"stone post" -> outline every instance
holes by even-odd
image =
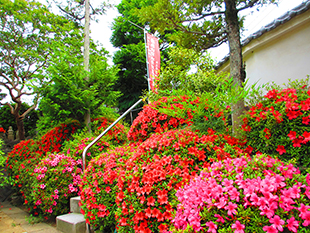
[[[13,142],[14,138],[14,132],[11,125],[10,127],[9,125],[8,136],[8,140],[12,140]]]

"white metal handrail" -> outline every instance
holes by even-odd
[[[96,138],[87,146],[86,147],[83,151],[82,155],[83,165],[83,172],[85,171],[86,167],[86,154],[89,148],[90,148],[102,137],[115,125],[125,116],[135,107],[140,103],[141,103],[143,99],[140,99],[124,113],[115,121],[103,132]]]

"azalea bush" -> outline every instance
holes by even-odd
[[[40,161],[33,171],[33,175],[35,178],[32,183],[32,192],[30,197],[34,202],[33,204],[34,216],[41,212],[43,216],[48,217],[60,215],[69,212],[69,202],[70,198],[80,195],[79,186],[81,182],[82,164],[82,159],[76,160],[65,154],[60,153],[56,154],[51,154]],[[29,199],[26,195],[25,200]]]
[[[61,150],[65,141],[70,140],[71,136],[77,129],[79,123],[75,121],[68,121],[68,122],[61,124],[53,129],[44,134],[40,139],[34,140],[31,139],[22,141],[14,146],[13,150],[8,154],[7,159],[7,170],[8,174],[14,181],[14,185],[19,193],[21,193],[24,198],[24,203],[30,212],[39,213],[37,208],[35,196],[34,198],[33,193],[33,189],[34,183],[36,179],[34,175],[34,170],[37,164],[49,153],[57,152]]]
[[[156,133],[160,133],[177,128],[183,128],[188,126],[192,126],[193,130],[198,130],[205,133],[210,128],[215,130],[218,132],[223,132],[228,133],[229,131],[227,122],[227,118],[230,112],[230,108],[228,105],[224,108],[216,106],[213,102],[208,100],[205,96],[202,97],[182,95],[183,96],[176,96],[162,97],[158,100],[148,105],[144,106],[142,110],[134,121],[129,131],[128,136],[129,140],[136,141],[143,141],[150,137],[151,134]]]
[[[20,188],[24,182],[28,182],[29,175],[31,176],[33,169],[38,162],[48,153],[59,152],[63,145],[64,141],[69,140],[71,136],[77,129],[79,123],[75,121],[69,121],[66,123],[60,124],[60,125],[49,131],[37,140],[29,139],[31,140],[24,140],[14,146],[13,150],[8,154],[7,159],[7,169],[8,173],[11,177],[15,178]]]
[[[108,131],[104,137],[106,142],[112,145],[119,145],[123,144],[127,142],[127,134],[129,129],[128,128],[123,122],[118,122]],[[99,135],[111,125],[115,120],[116,119],[104,118],[106,117],[101,117],[92,120],[92,126],[94,131],[93,135]]]
[[[209,167],[209,162],[215,159],[223,159],[229,157],[238,157],[246,153],[241,147],[238,140],[226,135],[217,135],[215,131],[209,130],[209,134],[201,136],[191,131],[185,129],[183,130],[171,130],[161,134],[154,134],[140,145],[132,155],[125,163],[124,173],[117,184],[120,190],[116,195],[116,199],[117,209],[116,213],[118,224],[118,232],[137,232],[141,231],[150,232],[161,232],[167,229],[172,217],[172,213],[176,206],[174,203],[176,190],[184,185],[192,178],[196,176],[200,168]]]
[[[291,164],[282,162],[269,156],[263,155],[257,155],[252,159],[248,156],[232,159],[228,158],[222,161],[215,162],[209,167],[202,170],[199,176],[191,180],[189,184],[178,190],[176,194],[179,202],[176,214],[172,222],[171,232],[236,232],[240,233],[247,232],[261,232],[276,233],[285,230],[291,232],[308,232],[310,223],[310,174],[305,176],[300,174],[300,170]]]
[[[190,98],[182,95],[182,97],[164,97],[159,100],[152,103],[144,106],[142,111],[138,113],[138,117],[134,120],[130,129],[128,133],[128,139],[132,141],[138,141],[142,142],[148,138],[154,133],[160,133],[182,126],[187,125],[185,126],[191,125],[192,114],[192,110],[183,108],[182,102]],[[178,116],[168,116],[167,114],[159,112],[158,109],[159,108],[167,105],[173,110],[183,110],[184,114],[180,115],[180,111]]]
[[[24,140],[14,146],[13,150],[8,154],[7,159],[7,170],[9,175],[11,176],[15,176],[19,174],[18,168],[20,164],[21,163],[22,163],[29,158],[35,157],[34,156],[33,152],[38,148],[37,142],[31,139],[28,140]]]
[[[71,135],[75,133],[80,126],[79,122],[75,120],[68,120],[67,122],[63,123],[62,123],[58,126],[52,129],[43,135],[39,140],[39,150],[44,152],[45,154],[48,152],[52,153],[56,152],[56,153],[60,152],[64,142],[70,140]]]
[[[81,210],[85,217],[87,223],[92,225],[96,229],[98,229],[104,232],[113,232],[116,226],[115,214],[116,204],[116,194],[119,190],[117,184],[121,176],[124,172],[124,167],[125,163],[132,153],[136,148],[136,144],[128,144],[130,145],[115,148],[92,159],[88,165],[87,168],[82,177],[81,188]]]
[[[92,134],[89,134],[87,129],[79,133],[72,135],[72,139],[70,141],[66,142],[63,148],[64,153],[70,154],[70,156],[76,159],[82,159],[82,154],[85,148],[98,136],[114,122],[114,120],[102,117],[92,120]],[[124,125],[120,123],[118,123],[111,129],[102,137],[87,151],[86,158],[87,163],[93,158],[108,150],[126,143],[127,139],[128,128]]]
[[[251,107],[243,119],[242,131],[244,132],[248,145],[254,149],[254,152],[260,152],[275,155],[284,161],[288,161],[292,159],[296,160],[299,167],[309,167],[310,163],[310,148],[308,143],[310,140],[310,91],[305,86],[295,89],[289,88],[281,90],[274,89],[269,91],[260,102]]]

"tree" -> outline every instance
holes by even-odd
[[[119,75],[119,79],[115,86],[116,90],[120,90],[123,95],[119,98],[119,107],[120,111],[124,111],[134,104],[140,97],[143,93],[143,91],[148,89],[146,59],[145,49],[144,32],[145,25],[140,23],[139,24],[139,19],[134,13],[137,9],[141,9],[142,7],[154,4],[157,0],[124,0],[116,7],[121,15],[115,19],[112,27],[113,33],[111,39],[113,46],[120,49],[115,53],[113,59],[114,64],[118,65],[120,69]],[[167,54],[166,50],[169,45],[167,40],[164,35],[156,34],[160,41],[161,59],[161,64],[165,61]],[[148,32],[154,33],[154,30],[148,30]]]
[[[78,1],[74,0],[67,0],[65,5],[61,2],[53,0],[64,15],[70,19],[75,21],[77,26],[80,26],[83,19],[84,19],[84,51],[83,49],[84,57],[84,61],[83,59],[85,74],[85,81],[88,82],[89,78],[88,71],[89,73],[89,65],[90,43],[90,24],[91,16],[102,15],[105,11],[105,7],[107,6],[104,2],[98,7],[96,8],[91,5],[89,0],[82,0]],[[84,121],[90,133],[91,131],[90,122],[91,118],[90,106],[84,116]],[[87,104],[90,105],[90,103]]]
[[[82,23],[85,18],[85,6],[86,0],[64,0],[66,1],[60,0],[62,1],[54,0],[46,0],[50,6],[54,3],[56,4],[56,5],[63,15],[71,21],[74,21],[77,27],[83,26],[82,25]],[[96,20],[96,16],[104,14],[106,9],[112,5],[105,3],[107,2],[103,2],[98,5],[91,4],[91,2],[89,2],[90,11],[89,14],[92,20]]]
[[[115,54],[113,58],[114,64],[118,66],[120,70],[118,74],[119,78],[114,88],[122,93],[119,99],[119,110],[122,112],[130,107],[139,99],[142,94],[142,92],[148,88],[147,79],[146,60],[144,38],[144,31],[129,22],[129,20],[134,23],[138,23],[138,17],[133,15],[132,12],[134,9],[142,7],[143,1],[123,0],[117,7],[118,11],[121,15],[114,20],[112,28],[113,31],[111,39],[113,46],[120,49]],[[139,26],[143,28],[145,26],[141,25]]]
[[[4,105],[0,107],[0,125],[6,130],[8,130],[9,126],[13,126],[12,127],[15,133],[17,131],[17,127],[16,122],[13,115],[12,116],[10,108],[8,105]],[[24,119],[25,137],[32,136],[36,135],[36,123],[39,119],[39,115],[38,111],[34,109],[26,115]],[[20,112],[24,112],[31,107],[26,103],[22,103]],[[12,106],[14,108],[16,104],[13,103]]]
[[[240,26],[242,22],[237,16],[240,11],[256,6],[275,2],[278,0],[209,0],[205,1],[197,0],[178,0],[174,1],[166,0],[159,0],[155,5],[142,8],[138,13],[143,22],[149,22],[152,28],[161,32],[165,30],[175,30],[169,38],[188,48],[194,48],[200,51],[206,50],[212,47],[218,46],[227,41],[229,42],[230,64],[230,70],[236,87],[244,85],[245,75],[242,59],[242,55],[240,37]],[[239,116],[242,114],[244,107],[244,101],[241,100],[233,106],[232,118],[235,133],[240,124]]]
[[[46,79],[45,70],[49,65],[49,60],[53,55],[53,51],[57,45],[57,49],[70,46],[72,40],[77,40],[80,36],[80,32],[75,29],[74,24],[63,17],[50,13],[45,6],[34,1],[16,0],[13,2],[9,0],[0,0],[0,85],[6,89],[11,100],[15,105],[14,107],[9,101],[1,103],[10,107],[11,112],[15,118],[19,135],[21,140],[25,139],[23,120],[29,112],[33,110],[37,105],[40,94],[40,87],[47,85],[49,80]],[[21,113],[22,99],[26,96],[34,96],[33,104],[25,111]]]
[[[173,92],[175,90],[191,92],[198,96],[206,92],[214,92],[217,87],[221,85],[229,79],[227,73],[216,74],[214,61],[211,58],[209,54],[203,54],[192,49],[188,49],[180,47],[175,46],[168,49],[168,59],[161,69],[158,83],[158,93],[166,93]]]
[[[93,119],[103,113],[99,110],[114,106],[119,95],[119,92],[113,90],[113,86],[117,79],[117,73],[118,69],[114,66],[109,68],[107,61],[107,51],[103,49],[97,50],[94,44],[91,45],[90,64],[89,79],[85,81],[85,72],[83,64],[83,56],[82,51],[75,50],[72,46],[66,51],[58,51],[57,60],[53,60],[47,72],[47,74],[53,82],[46,87],[42,95],[43,96],[39,104],[39,108],[43,116],[39,119],[38,128],[45,129],[50,127],[52,122],[56,124],[70,118],[75,119],[84,123],[84,117],[90,107]],[[79,43],[82,48],[82,41]]]

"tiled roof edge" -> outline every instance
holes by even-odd
[[[259,30],[255,32],[249,36],[241,42],[242,46],[242,47],[248,44],[253,40],[256,39],[266,33],[287,22],[296,16],[305,12],[310,9],[310,0],[307,0],[291,10],[287,12],[281,16],[270,23],[264,26]],[[218,68],[222,65],[229,60],[229,54],[223,58],[216,66]]]

